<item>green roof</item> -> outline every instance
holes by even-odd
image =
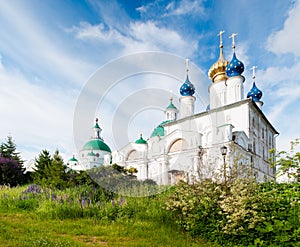
[[[78,161],[73,155],[73,157],[68,160],[71,161],[77,162]]]
[[[171,100],[170,103],[166,109],[177,109],[173,103],[172,102]]]
[[[167,123],[172,122],[172,120],[167,120],[165,121],[164,121],[157,126],[154,130],[151,135],[151,137],[158,136],[164,136],[164,129],[163,125]]]
[[[89,141],[83,146],[82,150],[99,150],[106,151],[111,153],[111,150],[108,145],[103,142],[102,140],[98,139],[93,139]]]
[[[143,139],[142,135],[141,134],[139,139],[134,142],[137,144],[147,144],[147,141]]]

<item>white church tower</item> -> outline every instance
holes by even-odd
[[[219,58],[211,67],[208,72],[208,77],[212,80],[212,84],[209,86],[210,102],[210,109],[218,108],[219,107],[225,105],[226,101],[226,81],[228,77],[227,78],[226,72],[226,68],[229,63],[225,58],[223,54],[223,47],[222,36],[224,32],[225,31],[220,31],[219,35],[220,37],[220,51]]]
[[[229,37],[232,38],[232,42],[233,56],[231,62],[227,65],[226,72],[228,78],[226,82],[227,91],[226,96],[226,103],[227,105],[233,103],[243,100],[244,96],[244,91],[243,84],[245,80],[244,76],[242,76],[242,74],[244,70],[244,65],[241,61],[237,59],[235,51],[235,41],[234,39],[237,34],[238,33],[234,33]]]
[[[243,84],[245,80],[244,76],[242,76],[244,69],[244,65],[241,61],[237,59],[235,51],[235,39],[236,33],[232,34],[230,37],[232,40],[233,57],[230,63],[226,60],[223,54],[223,47],[222,36],[225,31],[220,31],[219,35],[220,37],[220,52],[219,59],[211,67],[208,74],[213,83],[209,86],[210,100],[210,109],[214,109],[223,106],[231,104],[243,100],[244,96],[244,89]]]
[[[170,100],[170,104],[167,107],[165,111],[166,121],[173,121],[177,120],[178,112],[178,110],[173,103],[173,99],[171,96]]]

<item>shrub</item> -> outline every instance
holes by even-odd
[[[284,184],[268,183],[258,184],[250,179],[242,178],[244,179],[236,179],[226,184],[218,183],[208,180],[193,184],[189,184],[182,182],[175,187],[175,190],[166,202],[166,209],[172,211],[177,220],[177,223],[185,230],[194,235],[200,235],[210,240],[216,241],[221,244],[240,244],[244,246],[299,246],[300,236],[300,184]]]

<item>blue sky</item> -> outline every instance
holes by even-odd
[[[237,57],[244,62],[246,69],[244,73],[246,80],[244,84],[246,94],[252,84],[250,68],[254,65],[258,66],[256,79],[257,85],[263,92],[263,110],[280,134],[277,140],[279,149],[287,149],[289,141],[299,136],[299,128],[300,116],[298,112],[300,104],[300,48],[299,44],[300,8],[299,1],[249,0],[224,1],[220,0],[142,1],[120,1],[30,0],[22,1],[0,1],[0,110],[1,116],[0,141],[11,133],[25,159],[32,159],[43,149],[54,151],[57,147],[67,159],[79,147],[74,144],[73,124],[78,97],[95,71],[123,56],[142,52],[157,51],[189,59],[203,74],[199,77],[194,76],[189,79],[199,88],[198,93],[204,98],[208,96],[207,89],[210,82],[206,75],[208,70],[218,57],[218,32],[224,29],[224,50],[226,58],[230,60],[232,55],[229,34],[238,33],[236,40]],[[113,87],[99,103],[90,121],[92,126],[92,118],[99,115],[105,141],[114,149],[118,144],[118,137],[112,123],[116,118],[123,124],[121,116],[114,116],[121,102],[134,95],[141,90],[150,88],[168,90],[176,96],[181,82],[172,83],[172,78],[153,73],[130,77]],[[163,96],[156,99],[159,103],[150,109],[141,108],[132,114],[130,121],[124,120],[127,138],[131,141],[136,140],[141,130],[145,137],[149,136],[154,126],[164,118],[162,110],[169,102]],[[195,112],[203,112],[205,105],[198,104]],[[88,125],[85,133],[92,133]],[[99,79],[98,91],[103,85]],[[184,63],[183,66],[182,80],[184,80]]]

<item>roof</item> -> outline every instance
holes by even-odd
[[[177,109],[173,103],[172,102],[171,100],[170,103],[167,107],[166,109]]]
[[[236,105],[248,104],[252,107],[256,109],[264,120],[271,128],[275,134],[279,134],[279,133],[270,122],[259,107],[256,104],[252,99],[248,98],[246,98],[246,99],[223,106],[216,108],[211,109],[210,111],[206,111],[194,114],[194,115],[178,119],[175,121],[169,121],[168,123],[166,120],[164,124],[170,125],[180,123],[185,121],[188,119],[195,119],[202,116],[207,115],[209,115],[215,112],[216,112],[231,108],[238,106]]]
[[[73,157],[68,160],[70,161],[78,162],[78,161],[73,155]]]
[[[106,151],[110,153],[111,153],[111,150],[108,145],[101,140],[99,139],[93,139],[89,141],[83,146],[82,150],[99,150]]]
[[[164,129],[163,125],[169,123],[169,122],[173,122],[173,120],[168,120],[164,121],[157,126],[154,130],[151,135],[151,137],[158,136],[164,136]]]
[[[147,144],[147,141],[143,139],[142,135],[141,134],[139,139],[134,142],[137,144]]]

